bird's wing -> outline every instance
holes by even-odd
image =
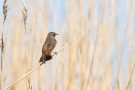
[[[42,52],[42,53],[46,53],[48,49],[48,46],[49,48],[51,44],[47,39],[43,45]]]
[[[56,45],[57,41],[55,39],[53,40],[52,41],[50,46],[49,46],[48,50],[52,51]]]
[[[57,41],[55,39],[49,38],[48,40],[47,38],[44,44],[42,49],[42,53],[46,53],[48,50],[51,51],[53,50],[56,45]]]

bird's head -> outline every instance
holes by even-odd
[[[48,35],[49,36],[56,37],[54,36],[59,35],[57,33],[53,32],[49,32]]]

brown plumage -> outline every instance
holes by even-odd
[[[44,62],[44,63],[49,60],[52,59],[51,52],[54,48],[55,47],[57,42],[55,38],[56,35],[59,35],[54,32],[49,32],[47,36],[46,40],[43,45],[42,50],[42,54],[39,62]]]

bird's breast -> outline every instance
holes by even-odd
[[[51,51],[49,49],[46,53],[47,56],[51,56]]]

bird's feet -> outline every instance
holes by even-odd
[[[56,56],[57,54],[57,52],[51,52],[54,53]]]

